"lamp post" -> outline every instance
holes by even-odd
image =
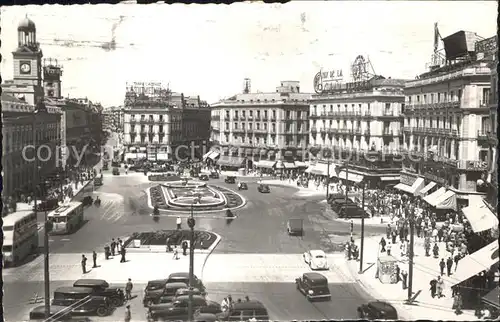
[[[412,298],[413,294],[412,290],[413,282],[413,277],[414,255],[414,221],[415,209],[413,205],[409,205],[409,211],[407,212],[407,216],[409,216],[410,234],[410,239],[409,262],[409,270],[408,278],[409,276],[408,284],[408,296],[407,294],[408,300],[407,298],[408,303],[411,303]]]
[[[49,233],[48,231],[50,227],[47,217],[47,211],[45,211],[44,224],[44,290],[45,318],[48,319],[50,318],[50,283],[49,260]],[[39,173],[37,153],[37,121],[37,115],[47,113],[46,106],[40,98],[35,107],[33,114],[32,132],[33,138],[33,144],[35,153],[34,162],[34,209],[35,217],[37,217],[37,195],[40,182],[39,181]]]
[[[323,152],[325,152],[324,157],[328,158],[327,159],[327,170],[326,187],[326,199],[328,203],[329,192],[330,176],[330,168],[332,152],[330,149],[328,149]]]
[[[344,164],[346,174],[345,195],[345,201],[347,205],[348,199],[348,177],[349,171],[348,167],[349,165],[347,161],[345,161]]]
[[[359,274],[363,274],[363,270],[364,240],[365,217],[365,212],[364,207],[365,209],[365,191],[366,185],[363,181],[361,182],[362,186],[362,210],[361,229],[361,233],[360,254],[360,263]]]
[[[192,289],[193,291],[194,277],[194,249],[195,251],[194,242],[195,242],[194,233],[195,222],[194,215],[194,206],[195,202],[200,203],[201,196],[197,193],[191,205],[191,211],[190,218],[188,218],[187,223],[190,230],[190,240],[189,263],[189,290],[188,313],[188,320],[193,322],[193,294]]]

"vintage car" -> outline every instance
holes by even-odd
[[[365,320],[398,320],[398,316],[397,311],[392,305],[386,302],[380,301],[372,301],[368,303],[360,306],[357,308],[359,318]]]
[[[328,196],[328,203],[331,204],[337,200],[345,200],[346,197],[345,194],[337,193],[333,193]]]
[[[124,294],[122,289],[114,287],[110,287],[109,283],[104,280],[98,279],[79,279],[73,283],[73,287],[79,287],[92,288],[94,291],[93,295],[99,296],[103,296],[108,298],[112,306],[116,307],[120,306],[124,304],[125,300]]]
[[[114,167],[112,171],[112,174],[115,175],[120,175],[120,169],[118,167]]]
[[[199,180],[204,181],[209,181],[209,176],[206,174],[200,174],[199,176]]]
[[[70,321],[74,320],[71,308],[64,306],[56,306],[54,305],[50,307],[49,321]],[[45,307],[44,305],[38,306],[32,309],[29,314],[29,321],[37,321],[42,322],[47,321],[45,314]]]
[[[309,301],[320,299],[331,299],[331,294],[328,286],[328,282],[327,278],[323,275],[319,273],[313,272],[309,272],[302,275],[302,276],[296,279],[296,286],[299,291],[304,294]]]
[[[338,211],[338,217],[341,218],[360,218],[364,217],[365,218],[369,218],[369,214],[356,204],[344,204]]]
[[[236,183],[236,177],[234,176],[227,176],[225,179],[225,183],[233,184]]]
[[[103,178],[102,176],[98,176],[94,178],[94,186],[102,186],[103,184]]]
[[[269,185],[265,184],[259,184],[257,190],[261,193],[270,193],[270,189]]]
[[[143,303],[144,306],[148,306],[155,303],[158,303],[161,297],[164,293],[165,291],[165,287],[167,283],[167,279],[161,279],[157,280],[153,280],[149,281],[148,282],[144,290]],[[174,291],[172,295],[174,295],[176,291]]]
[[[104,162],[103,165],[102,169],[105,170],[103,171],[109,170],[109,163],[108,162]]]
[[[158,304],[171,303],[175,298],[178,290],[181,289],[187,289],[188,287],[189,286],[185,283],[181,282],[174,282],[170,283],[167,283],[165,286],[164,292],[156,302],[150,304]]]
[[[181,282],[186,284],[189,285],[189,273],[185,272],[178,272],[170,274],[167,280],[168,283],[177,282]],[[198,289],[203,293],[201,294],[206,295],[206,291],[205,287],[202,282],[196,275],[193,275],[193,283],[194,281],[193,287]]]
[[[209,175],[210,178],[215,179],[219,179],[219,173],[215,171],[212,171]]]
[[[155,321],[160,319],[165,320],[187,320],[188,316],[189,295],[185,295],[176,298],[172,303],[151,305],[148,310],[148,319]],[[208,301],[203,296],[197,295],[192,296],[193,302],[193,309],[199,313],[207,313],[218,314],[222,312],[220,304],[214,301]]]
[[[239,182],[238,185],[238,190],[248,190],[248,186],[246,182]]]
[[[208,313],[202,313],[196,312],[193,317],[195,322],[215,322],[219,321],[216,314]]]
[[[109,300],[107,297],[93,295],[95,291],[91,288],[83,287],[59,287],[54,292],[54,296],[50,305],[65,306],[70,306],[87,298],[90,301],[83,301],[81,305],[75,306],[72,311],[74,315],[96,315],[102,317],[110,315],[112,313],[113,309]]]
[[[307,263],[312,270],[328,270],[329,268],[326,255],[323,250],[309,250],[303,254],[303,258],[305,263]]]
[[[268,321],[269,317],[268,312],[264,305],[260,302],[255,300],[251,300],[249,301],[233,303],[232,307],[228,310],[221,313],[217,314],[217,318],[221,321]]]
[[[175,293],[175,297],[181,297],[179,296],[189,295],[189,288],[179,288],[181,289],[177,289],[177,290]],[[193,295],[205,296],[204,295],[200,290],[196,288],[193,288],[191,291]]]

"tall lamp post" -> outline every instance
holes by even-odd
[[[326,199],[328,203],[329,192],[330,178],[330,166],[331,162],[332,152],[330,149],[328,149],[324,151],[324,157],[327,158],[327,169],[326,188]]]
[[[413,277],[414,255],[414,225],[415,207],[412,205],[408,205],[409,209],[407,208],[408,209],[407,216],[409,218],[410,232],[410,238],[409,261],[409,271],[408,278],[409,276],[408,285],[408,290],[407,299],[408,303],[411,303],[413,294],[412,288],[413,284]]]
[[[47,109],[41,98],[37,103],[34,110],[33,115],[32,131],[33,139],[33,143],[35,155],[34,160],[34,209],[35,217],[37,217],[37,197],[38,189],[40,184],[39,179],[39,173],[37,151],[37,116],[43,114],[47,114]],[[45,210],[44,227],[44,290],[45,318],[48,319],[50,318],[50,283],[49,260],[49,234],[50,224],[47,218],[47,213]]]
[[[362,181],[360,183],[362,186],[362,210],[361,229],[361,233],[360,254],[360,263],[359,274],[363,274],[363,270],[364,240],[365,217],[365,195],[366,183]]]
[[[188,320],[193,322],[193,292],[192,292],[194,284],[194,251],[195,249],[194,244],[195,240],[194,236],[195,234],[194,229],[195,225],[194,212],[194,203],[200,203],[201,196],[199,194],[195,194],[195,199],[194,197],[191,206],[191,214],[187,221],[188,226],[190,229],[190,240],[189,263],[189,290],[188,313]]]

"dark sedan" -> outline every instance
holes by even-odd
[[[150,305],[148,312],[148,319],[155,321],[160,319],[167,320],[188,320],[188,312],[189,296],[187,295],[177,297],[172,303]],[[206,313],[217,314],[222,312],[220,304],[214,301],[208,301],[203,296],[197,295],[193,295],[193,309],[199,313]]]
[[[380,301],[373,301],[362,305],[357,309],[358,313],[359,319],[376,320],[398,320],[398,316],[397,311],[392,305],[386,302]]]
[[[266,184],[260,184],[258,187],[258,191],[261,193],[270,193],[270,187]]]

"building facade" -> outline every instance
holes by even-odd
[[[331,171],[329,175],[344,180],[359,182],[363,180],[371,187],[381,186],[385,184],[399,181],[399,173],[401,169],[401,159],[399,153],[402,143],[402,112],[404,108],[404,80],[392,79],[386,79],[380,76],[375,76],[367,80],[348,83],[338,83],[317,94],[313,95],[310,105],[310,141],[313,153],[322,163],[330,159],[336,166],[347,165],[349,169],[347,177],[345,171],[337,173]],[[331,151],[327,159],[321,151]],[[318,174],[326,176],[326,172]]]
[[[123,114],[123,142],[125,149],[125,160],[146,159],[153,161],[196,159],[201,159],[210,135],[209,129],[210,125],[210,110],[208,104],[197,97],[186,97],[181,93],[175,93],[161,87],[161,84],[151,84],[137,83],[127,87]]]
[[[468,40],[467,44],[474,43],[475,34],[464,33],[463,37],[448,36],[445,40],[445,48],[448,54],[446,65],[437,67],[405,85],[405,100],[403,142],[405,153],[401,175],[402,190],[423,196],[429,195],[428,203],[440,209],[451,209],[456,210],[462,206],[478,203],[484,195],[478,188],[478,184],[487,167],[489,145],[487,133],[492,129],[489,117],[489,105],[491,82],[491,69],[488,62],[479,58],[476,52],[467,45],[462,46],[456,42]],[[457,53],[456,48],[468,48],[463,52]],[[419,188],[414,191],[408,191],[408,187]],[[430,195],[436,191],[435,198]]]
[[[211,110],[211,142],[220,148],[222,154],[219,163],[224,165],[238,167],[243,163],[243,159],[254,161],[263,160],[286,160],[291,161],[306,158],[309,136],[308,114],[309,110],[308,100],[312,97],[310,93],[300,93],[300,83],[296,81],[282,81],[275,92],[265,93],[251,93],[248,83],[243,93],[235,95],[212,105]]]

